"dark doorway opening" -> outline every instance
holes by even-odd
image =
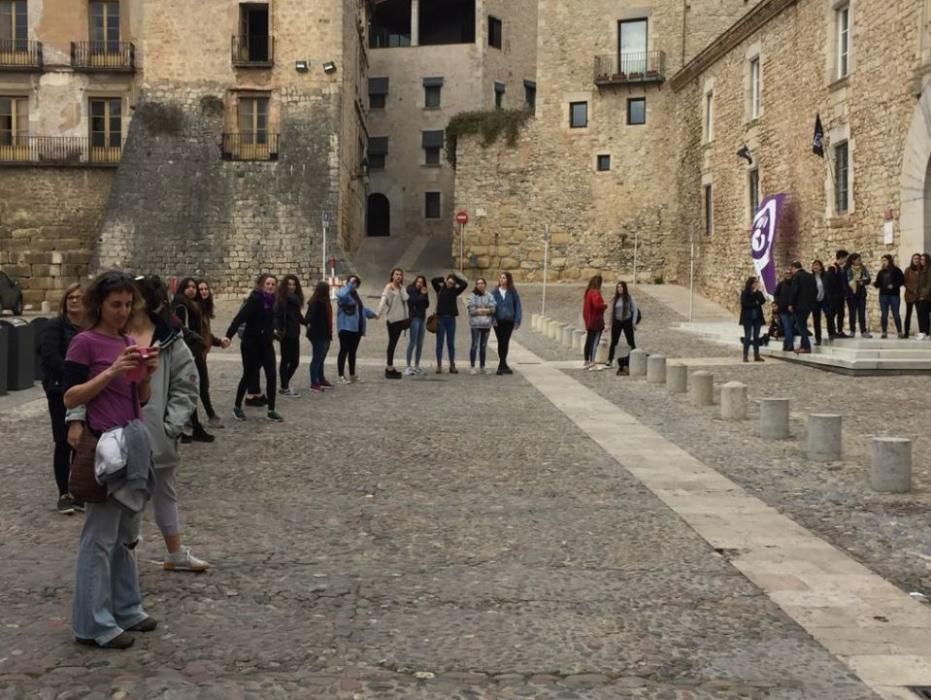
[[[411,0],[385,0],[376,5],[370,21],[369,42],[369,48],[380,48],[410,46],[412,21],[411,12]]]
[[[475,0],[434,0],[430,2],[421,2],[419,13],[419,45],[426,45],[475,43],[476,24],[475,19]]]
[[[378,193],[373,193],[368,196],[367,205],[366,228],[367,235],[371,237],[385,237],[390,235],[390,203],[388,199],[384,194]]]

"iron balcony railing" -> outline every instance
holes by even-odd
[[[41,69],[43,64],[42,42],[20,39],[0,39],[0,69],[22,70],[27,69]]]
[[[273,65],[274,59],[274,37],[262,35],[233,35],[231,39],[232,65],[239,67],[269,67]]]
[[[257,132],[235,133],[223,133],[222,138],[222,156],[223,160],[242,161],[274,161],[278,159],[279,143],[279,135],[262,131]]]
[[[624,52],[618,54],[600,55],[595,57],[594,64],[594,82],[598,85],[611,85],[639,83],[661,82],[665,80],[665,52],[657,50],[652,51]]]
[[[91,139],[84,137],[42,136],[23,136],[0,132],[0,163],[13,164],[68,165],[118,165],[121,155],[121,146],[93,146]]]
[[[135,48],[132,42],[107,41],[71,42],[71,55],[72,67],[78,70],[95,71],[107,71],[130,72],[135,70]]]

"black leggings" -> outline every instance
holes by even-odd
[[[283,390],[289,387],[290,381],[297,369],[299,363],[300,351],[300,336],[293,338],[282,338],[280,342],[281,344],[281,355],[279,367],[280,381],[280,385]]]
[[[904,332],[906,337],[910,336],[911,323],[912,315],[915,308],[916,303],[906,301],[906,312],[904,324]]]
[[[269,411],[273,411],[275,407],[276,391],[276,360],[273,342],[270,338],[242,340],[243,374],[238,386],[235,402],[236,408],[241,407],[247,388],[257,388],[259,384],[259,370],[264,370],[267,385],[266,392]]]
[[[361,333],[357,332],[343,330],[338,333],[340,346],[337,359],[338,370],[338,374],[341,378],[345,376],[344,371],[347,357],[349,361],[349,372],[351,376],[355,376],[356,364],[356,355],[361,338]]]
[[[498,321],[494,328],[498,344],[497,352],[499,357],[499,369],[508,368],[507,361],[510,340],[515,325],[513,321]]]
[[[397,322],[388,322],[387,327],[389,338],[386,355],[387,367],[393,367],[393,363],[396,347],[403,331],[404,321],[399,321]]]
[[[49,393],[47,397],[49,412],[51,421],[54,444],[54,455],[53,459],[54,475],[60,496],[68,493],[68,483],[71,459],[73,452],[67,441],[67,425],[65,421],[66,411],[63,401],[63,395],[58,393]]]
[[[633,317],[625,321],[617,321],[616,319],[612,322],[611,333],[611,343],[609,349],[608,365],[612,364],[614,359],[616,347],[619,341],[622,330],[627,344],[631,350],[636,348],[635,341]],[[622,366],[626,365],[628,359],[624,358],[619,362]]]
[[[216,413],[213,407],[210,395],[210,384],[206,357],[200,353],[195,353],[195,362],[199,375],[199,387],[200,397],[208,418],[214,418]]]

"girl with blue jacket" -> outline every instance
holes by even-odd
[[[511,334],[520,327],[522,320],[522,309],[520,297],[514,285],[512,274],[508,271],[504,271],[499,276],[499,286],[493,290],[492,295],[495,301],[494,329],[498,344],[498,350],[499,362],[497,370],[498,375],[513,374],[507,363]]]
[[[369,309],[365,308],[358,291],[362,280],[356,275],[351,275],[348,279],[346,285],[339,290],[336,295],[337,307],[337,328],[340,347],[337,359],[338,376],[338,383],[343,384],[355,383],[359,381],[356,375],[356,355],[361,338],[365,335],[366,325],[366,319],[373,319],[377,317],[376,313]],[[349,362],[349,378],[347,379],[344,372],[347,358]]]

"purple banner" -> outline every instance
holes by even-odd
[[[755,216],[750,234],[750,250],[755,269],[762,282],[767,294],[771,296],[774,292],[777,282],[777,274],[774,256],[775,238],[784,200],[786,194],[776,194],[768,197],[761,203]]]

